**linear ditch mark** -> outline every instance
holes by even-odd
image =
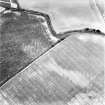
[[[98,31],[97,29],[87,28],[76,30],[71,30],[63,32],[58,33],[54,30],[51,20],[50,16],[47,14],[42,12],[31,10],[27,10],[20,7],[17,1],[18,0],[15,0],[16,4],[17,4],[17,8],[15,8],[11,7],[11,3],[2,1],[0,1],[0,6],[6,9],[5,11],[8,10],[15,11],[24,12],[38,16],[41,16],[45,18],[45,20],[47,23],[49,29],[52,34],[53,35],[57,37],[58,35],[62,35],[67,34],[74,32],[81,32],[94,33],[98,34],[103,35],[105,36],[105,33],[101,32],[98,28]]]
[[[2,12],[5,12],[6,10],[10,10],[14,12],[18,11],[19,12],[24,12],[28,14],[32,14],[38,16],[44,17],[45,20],[48,26],[49,31],[50,31],[53,36],[58,37],[59,36],[60,37],[58,41],[56,43],[46,50],[46,51],[36,58],[31,62],[24,67],[20,70],[19,71],[18,73],[24,69],[33,62],[37,59],[43,55],[52,48],[59,43],[69,36],[70,36],[70,33],[78,32],[79,33],[93,33],[97,35],[105,36],[105,33],[104,33],[99,30],[88,28],[86,28],[78,30],[71,30],[59,33],[56,32],[53,27],[50,16],[47,14],[42,12],[30,10],[26,10],[21,8],[11,8],[10,3],[7,3],[7,4],[0,1],[0,6],[5,8],[5,11]],[[4,84],[10,79],[14,77],[16,74],[12,75],[14,76],[9,77],[4,81],[6,82],[2,81],[4,82],[0,82],[0,87]]]

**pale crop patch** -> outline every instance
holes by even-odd
[[[84,42],[89,42],[89,41],[100,45],[103,46],[105,46],[105,38],[101,36],[94,35],[90,36],[91,35],[82,36],[84,35],[79,35],[78,38],[79,39]]]
[[[49,29],[48,25],[47,25],[46,21],[42,23],[46,29],[46,31],[48,35],[46,36],[51,42],[56,43],[59,39],[53,35]]]
[[[40,51],[45,51],[46,48],[45,48],[39,40],[32,40],[31,43],[27,44],[29,45],[23,44],[22,49],[27,55],[28,57],[35,58],[43,52]]]
[[[63,77],[68,79],[74,83],[74,84],[79,86],[83,88],[88,86],[89,85],[89,81],[82,73],[77,70],[78,71],[74,70],[76,71],[71,70],[67,70],[59,66],[53,58],[51,58],[50,61],[49,61],[45,63],[44,64],[43,66],[48,70],[56,72],[58,74]]]

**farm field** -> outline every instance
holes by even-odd
[[[90,34],[84,33],[74,33],[73,35],[68,37],[47,52],[28,66],[26,68],[11,79],[5,84],[0,88],[1,103],[2,101],[1,105],[77,105],[76,103],[78,103],[78,105],[86,105],[86,104],[93,105],[103,105],[104,101],[104,39],[99,36],[94,36],[96,35],[92,33],[93,39],[90,38]],[[101,40],[101,44],[99,43]],[[85,38],[83,37],[86,36]]]

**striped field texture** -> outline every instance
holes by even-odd
[[[98,36],[99,35],[96,36],[92,34],[84,33],[75,33],[71,36],[70,36],[58,44],[28,66],[14,77],[11,79],[0,88],[0,105],[104,105],[104,49],[105,45],[104,40],[105,42],[104,37]],[[102,42],[101,44],[98,42]]]

